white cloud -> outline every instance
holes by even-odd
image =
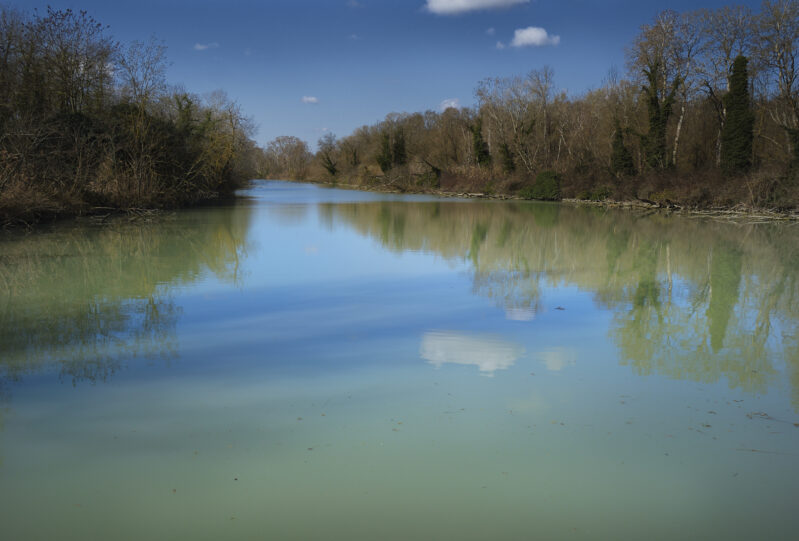
[[[496,32],[494,27],[489,27],[491,28],[486,29],[485,33],[489,36],[493,36],[495,33]]]
[[[209,49],[214,49],[219,47],[220,46],[218,42],[213,42],[205,44],[200,43],[196,43],[193,48],[198,51],[203,51]]]
[[[302,103],[311,104],[317,104],[319,101],[317,97],[313,96],[303,96],[301,99]]]
[[[553,45],[558,45],[560,41],[560,36],[555,35],[551,35],[543,28],[533,26],[515,30],[513,39],[510,45],[514,47],[538,46]]]
[[[456,108],[456,109],[460,108],[460,103],[458,98],[450,98],[442,101],[439,106],[440,111],[444,111],[449,108]]]
[[[351,40],[356,41],[360,40],[362,38],[358,35],[356,34],[352,34],[347,37]]]
[[[348,7],[352,8],[356,8],[363,7],[363,4],[362,4],[356,0],[348,0],[347,5]]]
[[[499,41],[496,44],[496,48],[500,50],[505,49],[506,45],[503,42]]]
[[[529,3],[529,0],[427,0],[425,8],[432,13],[440,15],[452,15],[459,14],[471,11],[504,8],[525,3]]]

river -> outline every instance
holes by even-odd
[[[796,499],[799,470],[799,226],[537,203],[466,200],[357,192],[296,183],[257,181],[233,203],[136,219],[87,220],[0,235],[0,534],[8,540],[429,539],[793,539],[799,528]]]

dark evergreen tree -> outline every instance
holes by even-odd
[[[615,131],[612,143],[611,165],[611,169],[614,174],[618,176],[635,176],[636,170],[633,157],[629,150],[625,145],[621,127],[618,119],[615,119]]]
[[[381,137],[381,142],[379,151],[376,157],[376,160],[381,169],[384,173],[388,172],[392,166],[392,150],[389,132],[384,132]]]
[[[407,164],[407,155],[405,138],[402,129],[399,129],[395,134],[392,147],[392,162],[394,166],[401,166]]]
[[[666,132],[668,121],[671,115],[677,89],[681,80],[677,77],[668,91],[659,89],[659,80],[661,79],[663,66],[659,61],[656,61],[643,70],[649,85],[642,87],[646,96],[649,125],[649,132],[643,136],[643,143],[648,167],[655,169],[665,169],[669,164],[666,146]]]
[[[721,135],[721,163],[724,170],[730,173],[747,171],[750,167],[752,156],[754,116],[752,112],[748,86],[748,72],[747,67],[748,59],[740,54],[734,61],[729,81],[730,89],[724,100],[726,111],[726,118]]]
[[[799,128],[794,128],[784,127],[790,141],[792,152],[792,158],[789,165],[794,177],[796,177],[796,172],[799,171]]]
[[[482,133],[482,121],[479,117],[472,127],[472,141],[475,163],[479,166],[486,166],[490,165],[491,161],[490,153],[488,145],[483,138]]]
[[[529,185],[520,190],[519,195],[524,199],[533,199],[557,201],[561,199],[561,177],[555,171],[549,170],[545,170],[538,174],[533,185]]]
[[[506,142],[502,142],[499,147],[500,156],[502,161],[503,170],[507,174],[514,173],[516,166],[514,161],[512,152],[509,146]]]

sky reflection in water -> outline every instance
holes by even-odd
[[[0,522],[12,538],[136,539],[167,536],[178,539],[252,538],[498,538],[718,539],[789,538],[799,525],[793,510],[799,451],[799,315],[799,229],[793,225],[732,223],[531,203],[469,201],[375,194],[271,182],[258,184],[236,205],[168,214],[155,222],[59,225],[49,232],[5,234],[0,252]]]

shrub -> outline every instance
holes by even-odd
[[[526,186],[519,190],[518,195],[523,199],[529,200],[535,198],[534,193],[533,187],[531,186]]]
[[[535,183],[531,186],[527,186],[520,190],[519,195],[524,199],[533,199],[555,201],[561,199],[561,180],[559,175],[555,171],[548,170],[540,173],[537,177]]]
[[[603,201],[607,199],[612,196],[612,191],[610,187],[606,186],[600,186],[595,189],[590,195],[590,199],[597,201]]]

